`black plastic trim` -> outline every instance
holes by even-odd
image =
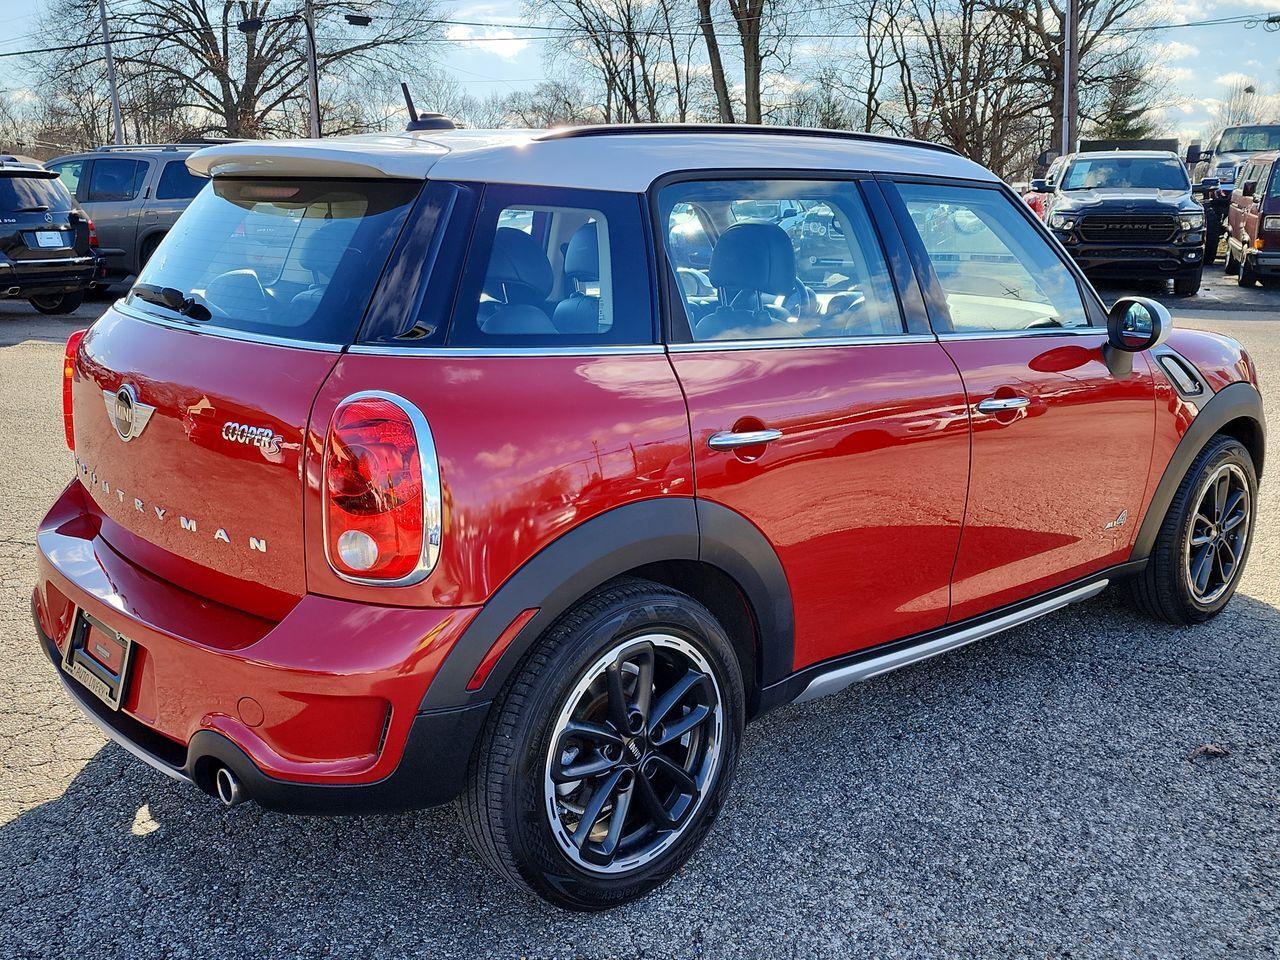
[[[1253,420],[1265,442],[1266,423],[1260,394],[1252,384],[1240,381],[1223,388],[1204,404],[1177,446],[1167,465],[1141,525],[1131,556],[1134,561],[1149,557],[1165,517],[1178,488],[1195,458],[1213,436],[1229,423],[1242,418]],[[1263,462],[1256,462],[1255,467],[1258,477],[1262,476]]]

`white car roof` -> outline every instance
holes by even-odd
[[[245,175],[310,177],[374,177],[468,181],[642,192],[660,177],[676,171],[758,169],[879,172],[943,176],[993,182],[998,179],[985,168],[944,148],[914,141],[813,131],[667,126],[644,129],[622,127],[545,130],[434,130],[302,140],[246,141],[208,147],[188,156],[187,165],[194,173],[206,176]]]

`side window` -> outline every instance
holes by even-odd
[[[649,275],[640,218],[640,197],[630,194],[532,187],[489,187],[482,203],[448,340],[449,345],[478,346],[546,346],[553,347],[652,344],[654,328]]]
[[[902,183],[896,186],[931,262],[944,294],[954,332],[1011,331],[1083,327],[1090,325],[1075,278],[1046,241],[999,190]]]
[[[124,158],[102,158],[93,160],[90,176],[89,189],[85,201],[123,201],[132,200],[138,193],[146,172],[146,163],[137,160]]]
[[[1252,180],[1256,180],[1257,169],[1255,164],[1249,162],[1243,167],[1238,184],[1238,188],[1242,189],[1244,184]]]
[[[693,341],[885,336],[905,333],[886,259],[857,185],[851,182],[815,182],[795,180],[736,180],[675,183],[663,189],[658,200],[669,269],[673,270]]]
[[[50,165],[49,169],[57,173],[63,184],[72,196],[76,196],[83,168],[84,162],[80,160],[75,160],[60,164]]]
[[[187,168],[184,160],[175,160],[166,163],[156,188],[155,198],[159,200],[178,199],[189,199],[194,197],[208,180],[208,179],[192,174]]]
[[[1267,198],[1275,198],[1280,197],[1280,161],[1273,161],[1270,170],[1270,175],[1269,188],[1267,194]]]

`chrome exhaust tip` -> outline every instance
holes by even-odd
[[[17,297],[20,293],[22,289],[18,286],[11,286],[6,290],[4,295],[7,297]]]
[[[217,795],[222,804],[227,808],[233,807],[245,801],[247,796],[240,780],[230,768],[224,766],[218,768],[215,774],[215,787]]]

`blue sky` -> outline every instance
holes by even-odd
[[[1173,132],[1188,140],[1199,136],[1208,127],[1213,101],[1225,95],[1234,80],[1247,76],[1264,93],[1276,95],[1280,84],[1280,32],[1267,32],[1260,24],[1251,29],[1239,24],[1171,29],[1147,35],[1148,42],[1159,45],[1158,57],[1171,104],[1165,116]],[[544,75],[543,42],[526,39],[530,33],[503,26],[481,27],[454,26],[447,33],[452,42],[440,45],[441,65],[470,93],[477,96],[531,85]],[[1152,11],[1174,24],[1229,16],[1280,14],[1280,0],[1152,0]],[[40,45],[42,38],[34,34],[34,13],[40,0],[0,0],[0,52]],[[512,23],[520,21],[519,3],[496,1],[447,6],[453,19],[491,23]],[[15,60],[0,60],[0,89],[21,89],[22,79]],[[419,104],[420,109],[430,109],[430,104]]]

